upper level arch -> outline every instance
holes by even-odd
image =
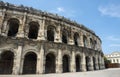
[[[19,23],[20,23],[18,19],[16,18],[10,18],[8,21],[8,31],[7,36],[12,36],[13,37],[17,35],[19,27]]]
[[[47,26],[47,40],[50,41],[54,41],[55,37],[55,27],[51,25]]]
[[[92,38],[90,38],[90,44],[91,48],[94,48],[94,42]]]
[[[39,24],[37,22],[33,21],[32,20],[29,24],[29,29],[28,38],[33,39],[37,39],[38,35],[39,28]]]
[[[80,42],[80,37],[78,33],[76,31],[74,34],[74,44],[78,46],[79,46]]]
[[[62,32],[62,42],[67,44],[68,42],[68,31],[65,29],[63,29]]]

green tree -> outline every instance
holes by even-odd
[[[105,57],[104,58],[105,67],[108,68],[108,64],[112,64],[110,63],[112,62]]]

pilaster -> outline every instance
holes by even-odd
[[[74,38],[73,33],[71,30],[71,33],[69,37],[68,38],[68,44],[70,45],[74,45],[74,40],[73,36]]]
[[[38,55],[37,62],[37,69],[36,73],[39,74],[45,73],[44,72],[45,67],[44,64],[44,50],[42,45],[41,44],[40,55]]]
[[[16,74],[15,75],[19,74],[21,66],[20,63],[21,65],[21,56],[22,50],[22,46],[18,46],[18,48],[14,59],[13,70],[12,74]]]
[[[90,65],[89,70],[91,71],[95,70],[93,68],[93,59],[94,58],[90,57]]]
[[[3,9],[1,13],[0,14],[1,15],[0,22],[0,35],[2,33],[2,29],[3,23],[5,17],[5,13],[6,9]]]
[[[83,39],[83,33],[81,31],[80,36],[80,46],[84,47],[82,46],[84,46]]]
[[[38,38],[36,39],[41,40],[45,40],[45,35],[46,35],[45,31],[46,33],[45,28],[45,18],[43,18],[42,22],[41,20],[39,24],[41,24],[39,30],[38,34]]]
[[[75,72],[76,71],[75,60],[75,53],[76,52],[72,51],[72,55],[70,65],[70,70],[71,72]]]
[[[88,34],[87,36],[87,44],[88,42],[87,47],[90,48],[91,48],[90,39]]]
[[[56,60],[56,73],[62,73],[62,52],[59,48],[58,51],[58,56]]]
[[[105,67],[104,61],[104,57],[101,57],[102,61],[102,69],[106,68]]]
[[[101,55],[99,55],[99,60],[98,65],[99,63],[99,69],[102,69],[101,57]]]
[[[23,69],[24,59],[23,57],[21,58],[20,69],[19,74],[21,75],[23,73]]]
[[[7,25],[7,21],[4,21],[2,26],[1,35],[6,36],[7,36],[8,29]]]
[[[17,32],[17,37],[24,37],[24,28],[26,20],[26,17],[27,13],[25,12],[23,17],[23,21],[19,23],[18,34]]]
[[[98,56],[94,57],[96,58],[95,65],[96,70],[99,70],[98,60]]]
[[[61,26],[59,26],[61,25],[57,26],[57,29],[55,33],[55,38],[54,42],[61,43],[62,42],[61,35]]]
[[[82,55],[83,56],[81,60],[81,71],[86,71],[86,63],[85,54],[83,52]]]

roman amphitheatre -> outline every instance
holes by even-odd
[[[81,73],[87,71],[92,71],[104,69],[104,55],[102,51],[101,44],[102,42],[100,38],[91,30],[86,27],[82,24],[79,24],[64,17],[59,15],[46,12],[39,10],[34,9],[30,7],[26,7],[22,5],[20,6],[15,5],[8,3],[2,2],[1,0],[0,5],[0,75],[22,75],[35,74],[39,75],[43,74],[66,73],[66,72],[70,73],[75,72],[79,72]]]

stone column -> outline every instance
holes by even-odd
[[[87,44],[88,42],[87,47],[90,48],[91,48],[90,39],[88,35],[87,36]]]
[[[83,33],[81,31],[80,38],[80,46],[84,47],[82,46],[84,46],[83,39]]]
[[[17,32],[17,37],[24,37],[24,28],[26,20],[26,15],[27,13],[25,11],[22,22],[19,23],[18,34]]]
[[[102,67],[101,63],[102,65],[101,60],[101,55],[99,55],[99,60],[98,65],[99,63],[99,69],[102,69]]]
[[[54,42],[62,43],[60,42],[62,42],[61,35],[61,26],[59,26],[61,25],[57,26],[57,28],[55,32],[55,38]]]
[[[93,59],[94,58],[90,57],[90,66],[89,70],[91,71],[95,70],[93,68]]]
[[[106,68],[105,67],[104,61],[104,57],[100,58],[102,59],[102,69]]]
[[[44,17],[42,21],[38,21],[41,23],[38,24],[41,24],[39,30],[38,34],[38,38],[36,39],[41,40],[45,40],[45,19]]]
[[[40,74],[40,66],[41,68],[40,63],[41,63],[40,60],[40,54],[36,55],[38,56],[37,59],[36,71],[36,74]],[[40,52],[41,52],[41,51],[40,50]]]
[[[14,75],[19,74],[21,66],[20,63],[21,65],[21,59],[22,47],[23,46],[19,45],[16,53],[13,66],[13,70],[12,74],[16,74]]]
[[[8,21],[4,21],[2,27],[1,33],[3,36],[7,36],[8,29],[7,25],[8,27],[7,22]]]
[[[98,61],[98,56],[94,57],[96,58],[95,65],[96,70],[99,70]]]
[[[73,36],[74,38],[72,30],[70,36],[68,36],[68,44],[70,45],[74,45],[74,40]]]
[[[19,74],[22,74],[23,73],[23,69],[24,59],[23,57],[21,58],[20,69]]]
[[[56,61],[56,73],[62,73],[62,52],[59,48],[58,51],[58,55]]]
[[[45,69],[44,62],[44,49],[42,45],[41,44],[40,54],[38,55],[37,64],[37,72],[35,73],[39,74],[43,74]]]
[[[1,18],[0,19],[0,34],[1,34],[3,23],[5,15],[5,13],[6,9],[2,9],[4,10],[0,13]]]
[[[86,71],[86,64],[85,53],[82,53],[83,58],[82,56],[81,61],[81,71]]]
[[[71,72],[75,72],[76,71],[75,60],[75,53],[76,52],[72,51],[72,55],[70,65],[70,70]]]

